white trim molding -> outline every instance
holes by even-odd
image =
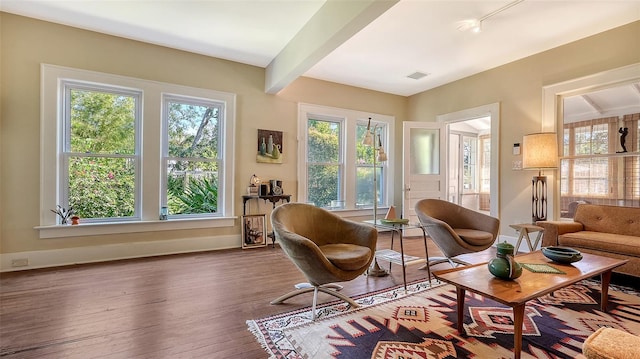
[[[103,262],[117,260],[149,257],[154,256],[209,251],[241,247],[241,236],[238,234],[210,237],[183,238],[170,240],[111,244],[48,250],[29,251],[0,254],[0,272],[5,272],[79,264]]]

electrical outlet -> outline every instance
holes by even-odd
[[[522,170],[522,160],[513,160],[512,163],[512,170]]]
[[[20,258],[18,259],[13,259],[11,263],[12,267],[22,267],[27,266],[29,265],[29,261],[28,258]]]

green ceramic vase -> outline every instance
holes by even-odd
[[[520,277],[522,273],[522,266],[514,260],[514,246],[508,243],[504,242],[496,245],[497,249],[497,256],[488,263],[488,266],[490,273],[499,278],[509,280]]]

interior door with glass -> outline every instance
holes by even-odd
[[[444,123],[424,122],[403,122],[403,197],[402,206],[403,218],[408,218],[411,223],[417,223],[418,219],[415,213],[415,203],[421,199],[428,198],[446,199],[446,173],[445,169],[446,159],[446,140]],[[420,230],[409,235],[421,235]]]

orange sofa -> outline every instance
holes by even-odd
[[[573,221],[538,221],[536,224],[544,228],[542,246],[564,246],[573,248],[582,252],[595,254],[622,259],[629,259],[628,263],[613,271],[640,277],[640,207],[624,207],[588,204],[579,204],[576,210]]]

